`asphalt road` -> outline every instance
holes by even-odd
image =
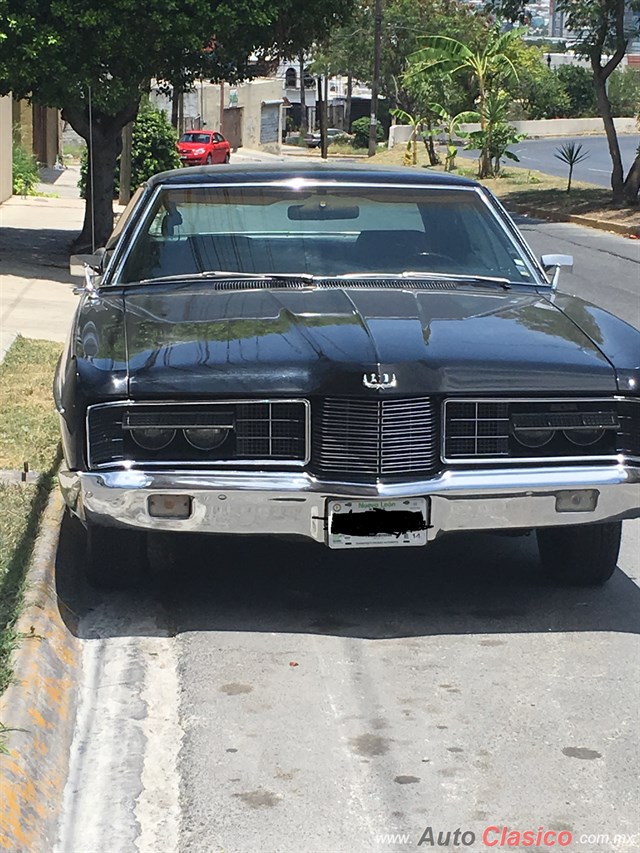
[[[551,223],[516,215],[516,220],[525,238],[537,256],[545,254],[558,253],[572,255],[574,259],[573,272],[561,271],[559,289],[599,305],[640,329],[640,241],[628,239],[617,235],[568,223]]]
[[[509,168],[514,167],[540,171],[561,177],[568,177],[568,166],[554,156],[562,144],[574,142],[581,145],[588,154],[588,158],[577,164],[574,169],[573,179],[607,187],[611,186],[610,178],[612,169],[606,136],[583,136],[572,138],[566,137],[546,139],[527,140],[510,148],[519,158],[521,162],[505,161]],[[625,174],[635,158],[640,138],[636,135],[622,135],[618,136]]]
[[[82,532],[66,523],[58,563],[58,592],[80,619],[68,624],[84,641],[81,700],[57,853],[398,853],[415,848],[432,849],[429,837],[460,829],[466,839],[437,849],[487,851],[480,838],[488,826],[572,832],[574,853],[629,853],[640,850],[639,726],[640,722],[640,522],[626,522],[619,570],[603,590],[560,589],[541,581],[533,538],[464,535],[410,551],[329,552],[320,546],[263,539],[180,539],[172,579],[128,593],[100,594],[82,583]],[[575,254],[575,274],[563,276],[562,287],[602,304],[639,326],[639,243],[573,226],[523,221],[524,232],[536,251]]]

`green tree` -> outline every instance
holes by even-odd
[[[513,60],[518,72],[518,77],[511,80],[507,88],[514,101],[513,117],[529,119],[545,119],[566,116],[570,108],[569,99],[563,83],[547,65],[544,52],[539,46],[526,45],[524,41],[514,44]]]
[[[519,78],[512,57],[516,44],[522,39],[519,29],[504,33],[493,28],[481,49],[474,51],[457,39],[441,36],[432,36],[422,40],[423,47],[410,56],[410,61],[414,66],[414,73],[428,73],[433,69],[439,68],[453,76],[461,73],[471,77],[478,87],[478,105],[483,143],[480,156],[479,177],[486,177],[492,173],[492,160],[489,148],[487,130],[487,98],[491,91],[499,89],[505,82]]]
[[[598,115],[598,110],[593,82],[593,75],[590,69],[578,65],[569,64],[559,66],[555,72],[558,79],[563,86],[567,94],[569,102],[567,117],[589,117]]]
[[[145,100],[142,105],[133,126],[132,137],[131,180],[130,192],[134,191],[154,174],[179,167],[180,162],[176,149],[177,134],[163,111],[155,107]],[[83,152],[79,185],[81,197],[86,198],[88,163],[86,147]],[[116,167],[114,194],[116,196],[120,182],[120,158]]]
[[[151,78],[166,81],[184,91],[195,77],[205,75],[212,79],[239,79],[251,74],[249,59],[257,49],[270,58],[277,53],[277,25],[280,18],[297,14],[297,5],[291,0],[220,0],[204,4],[196,0],[182,0],[178,4],[155,0],[84,0],[81,4],[70,0],[0,0],[0,94],[13,93],[41,104],[62,109],[63,118],[86,140],[93,158],[93,192],[88,200],[83,229],[76,243],[77,249],[104,244],[113,226],[112,204],[115,166],[121,147],[121,128],[135,119],[142,96],[148,92]],[[328,0],[328,5],[335,10],[349,4]]]
[[[608,94],[614,116],[631,117],[636,116],[640,111],[640,68],[628,66],[622,70],[616,70],[609,79]]]
[[[608,82],[614,72],[620,65],[627,51],[630,40],[640,32],[640,17],[631,13],[640,13],[640,0],[556,0],[555,11],[564,13],[567,28],[579,36],[573,50],[590,62],[598,112],[603,121],[612,163],[611,185],[614,204],[636,203],[640,189],[640,152],[636,157],[625,179],[611,102],[607,90]],[[514,20],[521,16],[527,0],[493,0],[494,7]]]
[[[385,0],[382,27],[382,42],[380,92],[392,109],[398,107],[410,113],[423,112],[429,100],[443,102],[442,92],[421,90],[404,75],[408,68],[407,57],[419,48],[423,37],[435,34],[453,36],[476,48],[485,39],[489,27],[488,20],[484,15],[474,12],[463,0]],[[327,43],[321,46],[321,52],[336,73],[350,75],[365,83],[371,83],[374,27],[372,0],[359,0],[351,18],[342,30],[333,31]],[[464,88],[464,81],[454,87],[456,101],[448,106],[456,112],[472,105],[473,95]]]

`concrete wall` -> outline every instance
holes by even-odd
[[[530,138],[569,136],[594,133],[599,134],[604,134],[603,119],[599,118],[515,121],[510,122],[519,133],[525,133]],[[402,144],[406,145],[411,135],[411,127],[404,125],[395,125],[390,128],[389,141],[389,148]],[[614,118],[616,128],[619,133],[637,133],[636,119],[632,118]],[[462,124],[462,130],[473,131],[479,129],[479,124]]]
[[[10,96],[0,98],[0,203],[8,199],[12,194],[12,100]]]

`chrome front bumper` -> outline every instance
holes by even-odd
[[[495,469],[476,471],[448,471],[436,478],[418,482],[383,483],[367,485],[344,482],[322,482],[304,473],[224,473],[124,471],[96,473],[62,471],[59,478],[66,504],[82,519],[104,525],[148,529],[233,534],[301,535],[319,542],[326,541],[327,499],[385,499],[409,497],[427,497],[429,506],[428,540],[450,531],[517,529],[619,520],[640,517],[640,466],[621,464],[604,466]],[[152,517],[149,513],[148,497],[162,495],[190,495],[191,515],[184,519]],[[558,511],[557,498],[578,490],[596,491],[596,508],[589,511]]]

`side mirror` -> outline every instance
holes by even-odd
[[[100,272],[102,267],[102,263],[105,252],[105,248],[100,248],[93,254],[86,254],[72,255],[70,258],[70,272],[71,276],[85,278],[88,267],[94,274]]]
[[[573,271],[574,259],[572,255],[552,254],[542,255],[540,260],[545,272],[554,270],[551,284],[554,289],[557,287],[559,279],[560,269],[563,268]]]
[[[96,289],[94,283],[94,279],[98,273],[102,272],[102,264],[105,252],[105,248],[100,248],[93,254],[74,255],[70,257],[70,274],[75,277],[84,277],[84,286],[73,287],[73,291],[77,296],[86,293],[95,294]]]

